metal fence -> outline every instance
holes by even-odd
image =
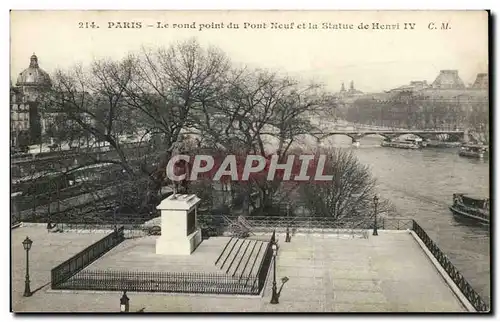
[[[373,220],[360,221],[336,221],[326,217],[283,217],[275,216],[271,217],[261,216],[250,216],[244,219],[251,227],[253,232],[271,232],[275,230],[278,232],[284,232],[288,227],[294,232],[313,232],[336,233],[344,232],[359,233],[367,229],[373,229],[374,224]],[[91,232],[96,231],[109,231],[113,230],[118,226],[123,226],[124,230],[125,238],[131,238],[161,234],[160,223],[144,225],[144,222],[159,217],[137,217],[117,216],[116,220],[116,224],[112,223],[112,217],[108,218],[106,223],[57,223],[57,228],[61,231]],[[204,236],[219,236],[229,229],[229,223],[225,218],[233,222],[237,222],[238,216],[232,216],[198,214],[198,220]],[[397,230],[412,229],[413,220],[404,218],[381,218],[377,224],[378,229]]]
[[[258,278],[258,284],[259,292],[264,288],[266,280],[272,260],[273,254],[272,245],[275,241],[275,232],[273,232],[273,234],[267,246],[260,266],[257,274]]]
[[[413,224],[414,220],[412,219],[400,218],[381,218],[377,223],[377,227],[378,229],[387,230],[402,230],[413,229]],[[373,228],[373,223],[372,225],[370,228]]]
[[[258,295],[260,291],[255,276],[247,276],[241,277],[215,273],[181,272],[142,272],[108,271],[83,271],[63,283],[60,288],[79,290],[91,290],[96,291],[100,290],[115,291],[154,292],[189,293],[232,294]]]
[[[437,245],[417,223],[416,221],[413,221],[413,230],[426,246],[450,277],[456,285],[478,312],[486,312],[489,310],[488,306],[454,266],[445,254],[441,251]]]
[[[329,217],[293,216],[246,216],[245,219],[254,230],[262,232],[283,231],[287,228],[297,231],[324,231],[334,229],[374,229],[374,219],[352,220],[336,220]],[[224,218],[228,218],[231,221],[237,221],[238,216],[223,216],[207,214],[199,214],[198,219],[201,226],[210,229],[220,231],[227,227],[228,223]],[[413,220],[405,218],[380,218],[377,222],[377,229],[400,230],[412,229]]]
[[[105,290],[112,291],[158,292],[181,293],[237,294],[248,295],[259,295],[265,285],[266,280],[272,260],[272,242],[275,238],[275,233],[268,244],[256,275],[245,275],[235,276],[218,273],[188,272],[139,272],[91,270],[82,271],[65,279],[56,286],[60,289],[84,290],[103,291]]]
[[[51,270],[51,286],[53,289],[64,288],[62,285],[97,259],[119,244],[124,240],[124,228],[122,227],[108,235],[62,263]]]

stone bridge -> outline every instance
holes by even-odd
[[[324,131],[310,134],[314,136],[320,141],[330,136],[337,135],[344,135],[350,137],[353,143],[359,142],[362,137],[370,135],[378,135],[390,140],[392,140],[400,136],[411,134],[419,137],[425,140],[439,140],[441,136],[446,135],[449,141],[459,142],[468,141],[469,139],[469,131],[462,129],[416,129],[394,128],[379,126],[359,124],[342,121],[327,121],[321,120],[318,125]]]
[[[463,141],[467,131],[461,130],[331,130],[333,131],[318,133],[311,133],[320,140],[324,139],[327,137],[335,135],[345,135],[351,138],[353,143],[359,142],[362,137],[369,135],[378,135],[391,140],[403,135],[411,134],[419,137],[424,140],[428,140],[437,139],[441,135],[447,135],[449,140],[456,142]]]

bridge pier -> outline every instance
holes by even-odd
[[[469,129],[465,129],[464,133],[463,134],[463,141],[464,143],[468,143],[470,142]]]
[[[357,133],[359,134],[351,135],[347,135],[351,138],[352,142],[352,145],[356,147],[359,147],[360,145],[360,139],[365,135]]]

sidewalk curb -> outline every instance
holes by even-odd
[[[478,312],[461,291],[448,274],[433,255],[429,250],[424,243],[412,229],[410,232],[413,237],[431,261],[450,288],[462,304],[469,312]]]
[[[156,296],[170,296],[177,297],[175,296],[196,297],[221,298],[236,298],[257,299],[261,299],[263,296],[262,292],[258,295],[229,294],[203,293],[187,293],[165,292],[147,292],[127,291],[127,295],[133,295]],[[49,289],[45,291],[46,293],[57,294],[119,294],[119,295],[123,294],[123,291],[103,291],[81,290],[68,290],[60,289],[62,290],[53,289],[49,287]]]

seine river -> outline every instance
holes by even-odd
[[[457,149],[434,149],[410,150],[383,148],[379,146],[381,139],[368,137],[361,139],[361,147],[352,148],[361,163],[368,165],[377,181],[379,194],[384,198],[391,200],[401,217],[414,218],[436,243],[484,300],[488,303],[490,299],[490,235],[488,227],[456,220],[448,208],[452,201],[452,194],[458,192],[467,192],[487,197],[489,193],[489,162],[458,157]],[[346,147],[350,145],[350,137],[335,136],[328,140],[335,146]]]

